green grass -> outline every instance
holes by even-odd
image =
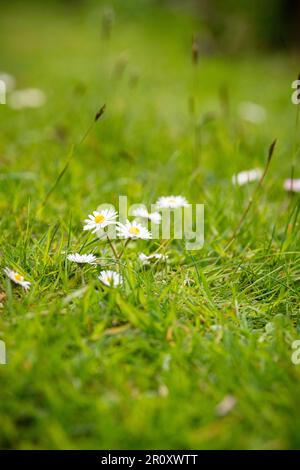
[[[190,41],[197,24],[189,12],[150,7],[129,12],[116,3],[116,20],[109,40],[101,36],[102,5],[68,10],[19,4],[0,8],[1,68],[16,76],[19,88],[36,86],[44,90],[49,100],[43,108],[15,111],[1,104],[0,177],[0,291],[6,294],[0,310],[0,338],[6,341],[9,363],[0,367],[0,448],[98,448],[194,448],[287,449],[300,447],[300,366],[291,364],[292,342],[300,337],[299,306],[299,195],[289,196],[282,189],[283,179],[290,176],[299,140],[295,131],[296,107],[290,103],[291,83],[298,74],[296,57],[288,55],[258,55],[238,57],[201,56],[197,68],[190,63]],[[119,195],[127,195],[131,203],[153,203],[161,195],[182,194],[192,203],[205,203],[205,244],[201,251],[186,252],[183,243],[175,240],[168,247],[170,262],[167,267],[141,270],[137,261],[137,252],[157,249],[157,241],[130,243],[121,267],[127,282],[123,290],[104,289],[96,278],[100,267],[79,268],[65,261],[65,252],[77,251],[92,237],[81,230],[84,218],[102,202],[117,203]],[[238,171],[265,165],[268,148],[274,138],[279,139],[269,171],[239,234],[228,249],[224,250],[256,186],[232,187],[231,176]],[[268,119],[262,126],[242,122],[236,111],[241,101],[254,101],[265,107]],[[19,268],[33,284],[28,294],[11,285],[1,270],[6,266]],[[93,252],[103,258],[103,266],[115,267],[106,243],[92,244]],[[217,415],[216,408],[226,395],[234,396],[237,404],[224,416]],[[103,102],[107,107],[104,117],[97,122],[82,144],[78,145]],[[75,149],[68,168],[43,206],[43,202],[63,169],[75,144]],[[229,110],[220,97],[221,89],[227,89]],[[194,114],[188,106],[193,100]]]

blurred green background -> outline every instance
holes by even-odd
[[[224,51],[240,51],[253,48],[260,48],[279,49],[292,47],[299,48],[299,36],[300,4],[299,0],[248,0],[242,2],[238,0],[115,0],[108,1],[95,0],[45,0],[42,5],[59,5],[65,9],[65,13],[73,11],[79,8],[96,7],[101,5],[117,9],[118,13],[122,13],[132,18],[146,15],[153,13],[153,9],[164,8],[169,11],[176,10],[192,14],[202,31],[203,44],[211,50]],[[40,4],[39,0],[27,0],[24,4],[36,3]],[[8,4],[18,4],[18,1],[13,1]]]

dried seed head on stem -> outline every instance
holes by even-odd
[[[192,38],[192,61],[194,65],[197,65],[199,57],[200,48],[199,39],[195,33]]]
[[[50,197],[54,191],[57,187],[60,181],[68,169],[70,163],[73,157],[76,146],[78,147],[83,144],[87,137],[90,133],[94,126],[94,125],[100,118],[103,114],[106,108],[106,104],[104,104],[96,114],[94,119],[93,121],[81,139],[78,144],[72,144],[71,149],[68,155],[67,160],[64,166],[57,177],[54,183],[50,189],[47,193],[38,210],[39,212],[40,213],[47,203]]]
[[[230,239],[225,247],[225,252],[227,249],[237,237],[253,204],[255,198],[263,183],[269,169],[270,164],[272,159],[275,147],[277,140],[275,139],[272,143],[269,148],[267,161],[263,172],[261,177],[258,182],[255,188],[251,198],[250,198],[246,207]]]

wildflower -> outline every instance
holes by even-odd
[[[266,120],[266,110],[261,106],[255,103],[251,102],[242,102],[239,106],[238,110],[240,117],[246,121],[250,122],[254,124],[260,124]]]
[[[133,239],[151,239],[152,235],[150,231],[141,224],[136,221],[131,222],[127,219],[126,224],[123,224],[119,223],[117,229],[118,234],[120,238]]]
[[[262,170],[259,168],[240,172],[232,177],[232,183],[239,186],[242,186],[250,182],[252,182],[260,179],[262,175]]]
[[[300,192],[300,179],[285,179],[284,184],[284,188],[286,191],[293,192]]]
[[[85,220],[86,225],[83,228],[83,230],[90,230],[93,232],[91,233],[96,233],[102,229],[112,224],[116,224],[117,212],[110,208],[111,209],[104,209],[99,212],[100,211],[93,211],[93,214],[88,216],[89,218]]]
[[[79,264],[95,264],[95,263],[97,259],[95,255],[91,254],[82,254],[76,253],[74,254],[69,254],[67,257],[68,260]]]
[[[223,399],[216,407],[216,414],[219,416],[225,416],[233,410],[237,403],[237,399],[232,395],[226,395]]]
[[[160,209],[164,208],[168,208],[173,209],[187,206],[188,202],[185,197],[179,196],[175,196],[171,195],[173,196],[163,196],[158,199],[156,203],[156,206]]]
[[[36,108],[40,107],[46,103],[46,97],[43,91],[38,89],[32,88],[27,89],[19,90],[12,92],[9,98],[9,103],[10,107],[14,109],[31,108]]]
[[[103,270],[98,277],[99,280],[104,284],[108,286],[114,287],[118,287],[118,286],[123,284],[123,280],[122,276],[118,273],[114,271],[110,270]]]
[[[222,325],[216,324],[214,324],[210,326],[210,329],[213,331],[222,331],[223,329]]]
[[[148,255],[148,256],[143,253],[140,253],[138,257],[141,262],[144,266],[147,265],[151,264],[151,261],[158,261],[165,262],[168,258],[168,256],[166,255],[161,254],[157,253],[150,255]]]
[[[195,283],[194,279],[190,278],[191,277],[186,276],[184,280],[184,286],[191,286],[195,284]]]
[[[4,270],[5,274],[15,283],[22,286],[25,290],[28,290],[29,289],[31,284],[29,281],[25,281],[24,277],[20,274],[18,272],[14,271],[7,267]]]
[[[158,391],[158,395],[162,397],[167,397],[169,395],[169,391],[168,387],[164,384],[163,384],[159,386]]]
[[[132,213],[133,216],[147,219],[154,222],[155,224],[159,224],[161,221],[161,214],[160,214],[157,212],[150,213],[144,208],[140,207],[140,208],[135,209]]]
[[[4,72],[0,72],[0,81],[4,82],[6,89],[7,93],[8,92],[12,91],[15,87],[16,83],[15,76],[14,78],[11,74]]]

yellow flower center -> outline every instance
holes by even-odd
[[[107,282],[107,283],[111,284],[113,280],[112,276],[107,276],[106,280]]]
[[[14,275],[16,281],[22,281],[23,277],[24,276],[19,275],[21,274],[16,273],[15,276]]]
[[[100,215],[95,216],[95,223],[99,224],[103,222],[105,219],[105,218],[102,214],[98,214]]]
[[[140,229],[138,227],[134,226],[132,226],[131,228],[130,226],[129,233],[132,235],[138,235],[140,233]]]
[[[176,203],[176,199],[172,198],[170,198],[169,201],[170,204],[175,204]]]

